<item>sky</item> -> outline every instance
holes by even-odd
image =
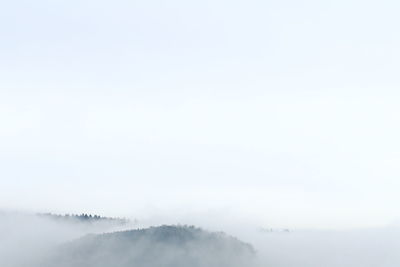
[[[150,216],[158,214],[198,216],[218,215],[249,220],[261,226],[300,228],[346,228],[377,227],[400,221],[398,206],[400,199],[400,133],[399,78],[400,64],[399,3],[395,1],[293,1],[229,1],[225,0],[203,1],[128,1],[116,0],[22,1],[0,1],[0,208],[65,213],[87,212],[113,216]]]

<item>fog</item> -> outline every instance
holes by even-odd
[[[73,240],[89,233],[100,233],[106,231],[119,230],[123,226],[114,224],[107,222],[101,222],[88,224],[71,221],[60,221],[36,215],[32,213],[12,212],[0,212],[0,266],[18,266],[22,264],[31,264],[36,260],[44,256],[54,248],[65,242]]]
[[[37,1],[17,0],[0,2],[0,212],[0,246],[0,267],[240,267],[399,267],[400,226],[391,223],[400,219],[400,104],[400,34],[400,1],[339,0],[335,1],[299,0],[211,0],[195,1],[173,0],[99,0]],[[48,212],[62,215],[87,213],[114,218],[128,218],[129,222],[93,217],[76,220],[70,218],[36,215]]]
[[[400,233],[398,228],[388,228],[338,231],[298,231],[287,233],[283,232],[279,233],[266,233],[257,237],[258,238],[257,244],[263,260],[266,266],[283,267],[289,267],[294,266],[299,267],[337,267],[344,266],[355,267],[376,266],[384,267],[399,266],[400,262],[400,257],[398,251],[400,247]]]
[[[123,225],[111,222],[85,223],[71,220],[65,221],[33,214],[9,212],[2,212],[0,222],[0,267],[14,267],[27,266],[32,267],[55,266],[75,267],[86,266],[144,266],[226,266],[317,267],[364,267],[368,266],[393,267],[400,265],[400,256],[398,252],[400,245],[400,228],[396,225],[378,228],[337,230],[287,229],[262,228],[254,224],[241,221],[230,221],[219,218],[197,220],[197,224],[208,233],[225,231],[228,237],[233,236],[251,246],[255,254],[241,254],[239,247],[232,249],[232,244],[224,245],[212,245],[196,241],[184,242],[178,238],[154,241],[154,238],[148,238],[144,235],[135,241],[135,237],[127,238],[124,231],[130,229],[147,229],[152,225],[158,226],[165,223],[173,223],[172,219],[161,219],[160,217],[142,222],[134,220]],[[182,219],[177,220],[195,222],[193,218]],[[101,233],[115,233],[107,235],[94,235]]]

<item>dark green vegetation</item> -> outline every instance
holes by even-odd
[[[87,222],[105,222],[105,221],[117,223],[122,224],[124,224],[128,222],[128,220],[123,218],[104,217],[102,216],[83,213],[79,215],[77,214],[71,214],[62,215],[50,213],[39,213],[38,216],[50,219],[53,219],[61,221],[66,221]]]
[[[182,226],[161,226],[144,229],[117,232],[98,235],[90,235],[68,243],[57,249],[54,255],[39,265],[43,267],[48,267],[52,266],[63,267],[165,267],[236,267],[251,266],[255,252],[251,246],[223,233],[211,233],[194,227]]]

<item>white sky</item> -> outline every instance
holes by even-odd
[[[399,74],[400,70],[399,1],[226,1],[222,0],[206,1],[48,1],[33,1],[4,1],[0,3],[0,207],[40,211],[71,212],[95,212],[107,215],[133,215],[145,212],[173,214],[218,212],[238,214],[262,225],[297,227],[361,227],[383,225],[400,219],[400,140]]]

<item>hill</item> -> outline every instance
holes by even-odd
[[[97,235],[89,235],[61,246],[52,257],[43,262],[40,266],[77,267],[110,267],[114,266],[123,267],[212,267],[229,267],[250,266],[255,253],[251,246],[225,234],[208,232],[195,227],[181,226],[162,226]]]

